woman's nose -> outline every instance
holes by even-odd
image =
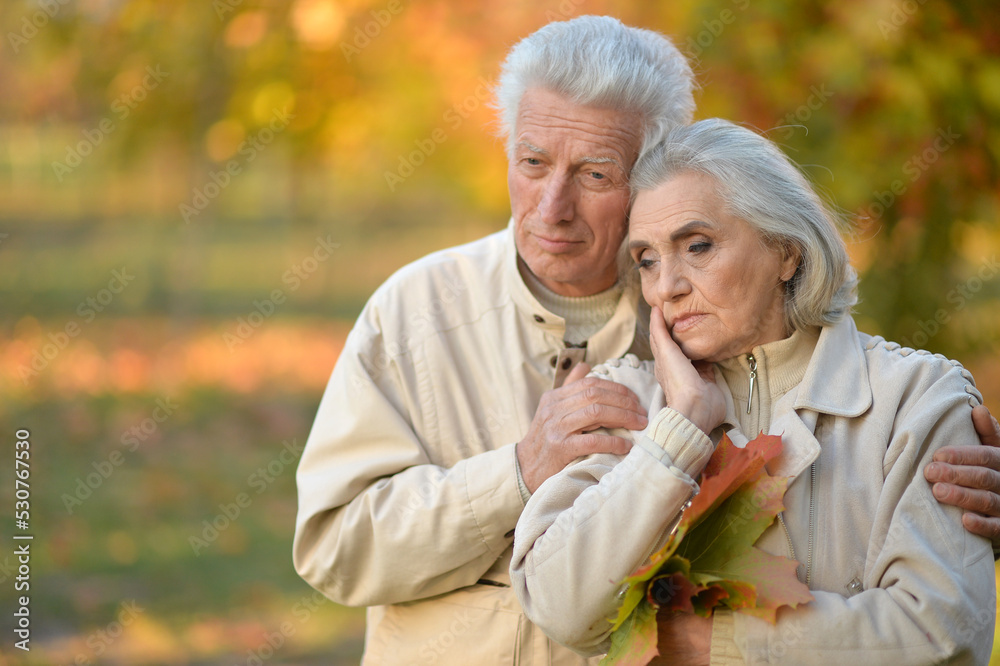
[[[689,293],[691,288],[689,282],[683,274],[683,272],[676,262],[661,260],[657,284],[658,295],[662,302],[672,302]]]

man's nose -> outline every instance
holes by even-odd
[[[549,224],[557,224],[564,221],[572,220],[574,216],[575,202],[576,195],[572,180],[554,173],[546,182],[538,206],[538,212],[542,221]]]

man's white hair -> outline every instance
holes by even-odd
[[[689,63],[668,38],[654,31],[626,26],[615,18],[604,16],[581,16],[568,21],[549,23],[515,45],[504,62],[495,94],[503,134],[507,140],[508,152],[512,155],[517,116],[522,97],[528,89],[538,87],[567,97],[576,104],[637,113],[642,123],[643,142],[639,154],[659,142],[672,127],[690,123],[695,107],[693,96],[694,80]]]

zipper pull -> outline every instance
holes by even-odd
[[[753,355],[748,353],[748,359],[750,368],[749,385],[749,391],[747,411],[748,416],[751,412],[751,408],[752,404],[754,387],[756,376],[757,363]]]

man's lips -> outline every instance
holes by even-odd
[[[698,325],[704,319],[706,315],[703,313],[692,312],[677,316],[669,324],[669,328],[673,334],[681,333],[691,329]]]
[[[541,248],[546,251],[552,253],[559,253],[568,251],[575,248],[584,241],[558,238],[551,238],[533,234],[536,241]]]

